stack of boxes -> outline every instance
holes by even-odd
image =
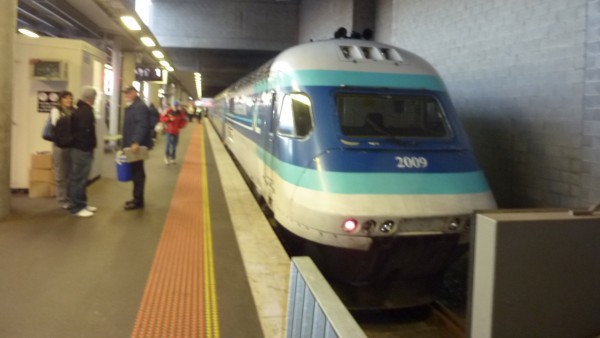
[[[56,184],[54,174],[52,156],[51,152],[37,152],[32,154],[31,159],[31,166],[29,178],[29,197],[33,198],[44,197],[51,197],[56,195]]]

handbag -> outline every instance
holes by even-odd
[[[54,142],[55,138],[55,135],[54,126],[52,125],[50,116],[44,126],[42,133],[42,138],[47,141]]]

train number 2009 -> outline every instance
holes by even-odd
[[[400,156],[396,156],[395,158],[396,162],[396,167],[399,168],[424,168],[428,167],[428,162],[426,158],[422,157],[413,157],[403,156],[405,157]]]

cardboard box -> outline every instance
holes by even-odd
[[[56,189],[52,187],[56,186],[52,183],[44,182],[30,182],[29,191],[29,197],[32,198],[48,197],[52,197],[53,196],[52,192]]]
[[[45,151],[43,152],[36,152],[31,155],[31,168],[34,169],[52,169],[53,167],[53,163],[52,156],[51,152]]]
[[[55,183],[55,179],[54,170],[50,169],[30,169],[30,173],[29,171],[30,177],[30,183],[33,182],[40,182]]]

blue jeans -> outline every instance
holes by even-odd
[[[178,135],[174,135],[169,133],[166,133],[166,149],[165,153],[166,157],[171,159],[175,159],[176,153],[176,149],[178,141]]]
[[[57,191],[57,201],[61,204],[69,202],[69,188],[72,164],[71,161],[71,148],[61,148],[53,144],[53,152],[52,150],[54,169]]]
[[[87,200],[86,189],[88,178],[90,172],[93,159],[93,152],[86,152],[73,148],[71,150],[71,157],[72,165],[70,182],[69,193],[71,204],[69,211],[72,213],[76,213],[83,209],[87,206]]]

